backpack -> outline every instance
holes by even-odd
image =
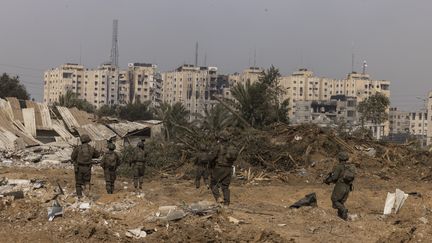
[[[94,151],[92,147],[91,146],[87,144],[83,144],[78,148],[79,150],[77,158],[77,163],[80,165],[84,165],[91,164],[91,160],[93,156]]]
[[[111,169],[115,169],[117,167],[118,163],[118,157],[116,153],[114,152],[108,152],[105,154],[104,163],[106,168]]]
[[[354,181],[356,173],[355,166],[350,164],[346,164],[343,172],[342,179],[345,183],[352,183],[350,182]]]

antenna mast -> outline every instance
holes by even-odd
[[[113,23],[112,42],[111,55],[110,59],[111,63],[111,65],[117,68],[118,68],[119,55],[118,44],[118,20],[114,18]]]
[[[362,69],[362,73],[363,75],[366,74],[367,62],[365,61],[367,60],[363,61]]]
[[[197,68],[198,64],[198,41],[196,42],[195,51],[195,65]]]

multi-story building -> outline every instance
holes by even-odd
[[[241,73],[236,73],[228,75],[228,79],[230,86],[236,85],[238,83],[243,83],[243,84],[247,82],[254,83],[258,81],[260,76],[261,76],[264,69],[257,67],[250,67],[246,69]]]
[[[54,68],[45,72],[44,73],[44,103],[51,104],[59,101],[59,97],[65,94],[69,90],[80,93],[82,88],[81,83],[83,80],[85,70],[83,66],[76,64],[68,63],[56,68]]]
[[[410,133],[410,113],[405,111],[401,111],[396,108],[398,107],[391,107],[389,110],[389,134],[406,134]]]
[[[295,116],[293,117],[292,122],[297,124],[308,123],[316,123],[322,125],[327,125],[344,123],[352,126],[357,125],[358,121],[357,106],[357,102],[356,97],[351,97],[342,95],[331,96],[330,100],[312,101],[298,101],[297,104],[296,109],[294,112]]]
[[[205,109],[211,109],[216,104],[216,100],[213,100],[213,96],[217,93],[217,67],[197,67],[193,65],[182,65],[174,71],[162,73],[163,87],[163,101],[172,104],[178,102],[182,103],[191,114],[190,119],[192,120],[196,118],[196,114],[204,114]]]
[[[427,119],[428,115],[427,111],[423,110],[422,111],[410,112],[409,115],[409,126],[410,134],[418,136],[425,136],[427,135],[428,127],[428,121]]]
[[[59,101],[59,97],[63,95],[68,89],[77,94],[78,98],[85,100],[92,104],[95,108],[99,108],[104,105],[124,104],[141,101],[152,101],[152,105],[157,105],[161,102],[162,96],[162,82],[161,75],[157,73],[157,66],[153,64],[135,63],[130,63],[127,70],[120,70],[108,64],[102,65],[95,69],[85,69],[82,65],[72,64],[66,64],[54,69],[45,72],[44,77],[45,81],[44,88],[44,102],[48,104],[52,104]]]

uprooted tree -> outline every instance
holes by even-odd
[[[176,103],[172,105],[164,102],[160,106],[155,108],[153,112],[156,118],[162,121],[164,125],[164,129],[165,139],[169,140],[176,135],[179,126],[184,126],[188,124],[189,113],[187,109],[180,102],[176,102]]]
[[[18,76],[14,76],[12,77],[5,73],[4,72],[0,78],[0,98],[11,97],[16,97],[17,99],[28,100],[30,97],[24,85],[20,83],[19,77]]]
[[[378,140],[380,137],[380,125],[388,119],[388,115],[387,110],[390,104],[390,101],[388,97],[381,93],[377,93],[371,96],[370,96],[358,104],[357,110],[361,115],[361,124],[363,129],[365,122],[371,122],[376,128],[376,135]]]
[[[249,81],[244,84],[238,84],[234,86],[231,92],[235,100],[232,104],[244,119],[251,125],[256,128],[261,128],[276,122],[288,123],[288,100],[281,101],[281,97],[284,91],[279,84],[280,73],[276,67],[272,66],[267,70],[263,71],[257,82],[253,83]]]

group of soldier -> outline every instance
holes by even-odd
[[[216,146],[200,144],[192,159],[196,167],[195,186],[199,189],[202,177],[207,188],[211,190],[216,202],[221,203],[225,206],[229,206],[230,202],[230,185],[233,172],[233,165],[236,160],[238,155],[238,151],[230,141],[228,132],[224,130],[219,134]],[[353,189],[353,184],[355,173],[353,166],[348,164],[349,157],[346,152],[340,152],[338,156],[339,163],[327,177],[323,182],[327,184],[334,183],[335,185],[331,196],[332,206],[338,210],[338,216],[347,221],[348,215],[348,211],[344,206],[349,194]],[[79,198],[83,195],[83,189],[90,190],[91,170],[93,164],[92,159],[100,156],[99,152],[89,145],[90,139],[88,135],[81,135],[81,145],[77,146],[72,152],[71,159],[74,164],[76,187],[76,193]],[[120,164],[120,159],[115,151],[116,147],[112,141],[108,141],[107,146],[108,150],[102,157],[100,165],[104,170],[104,175],[106,183],[106,190],[108,194],[113,194],[117,168]],[[133,171],[133,177],[134,187],[137,191],[142,189],[147,154],[144,148],[144,141],[140,141],[137,146],[129,163]],[[223,199],[221,198],[220,189],[222,190]]]

